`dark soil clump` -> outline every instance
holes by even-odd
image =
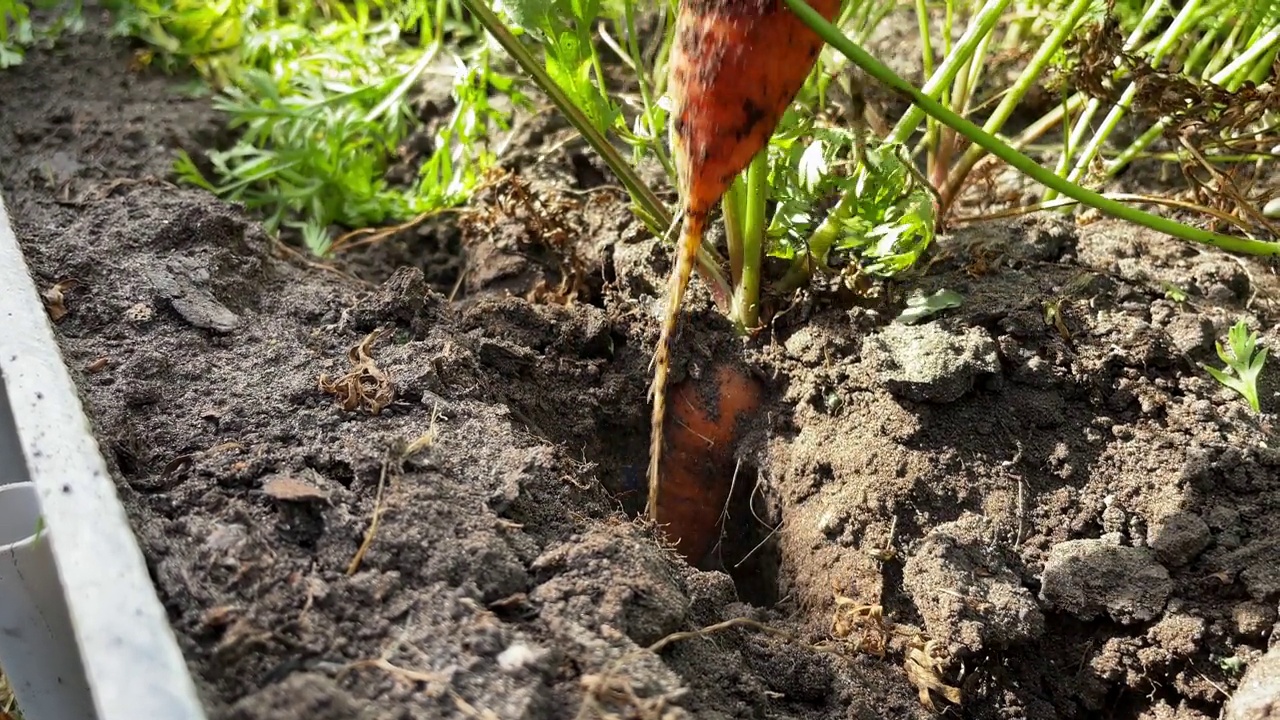
[[[167,181],[173,149],[208,146],[221,130],[205,102],[180,96],[167,79],[127,72],[128,49],[85,33],[1,75],[0,127],[0,187],[40,287],[75,278],[57,335],[211,718],[239,720],[429,718],[927,718],[936,714],[920,701],[920,677],[963,693],[950,715],[974,719],[1217,718],[1246,665],[1262,655],[1275,632],[1280,589],[1280,454],[1272,446],[1275,388],[1268,385],[1260,418],[1198,367],[1240,316],[1274,345],[1276,282],[1271,268],[1105,221],[1084,227],[1050,216],[969,227],[940,240],[928,272],[910,285],[853,300],[814,292],[754,340],[737,341],[696,286],[677,351],[678,377],[697,381],[722,359],[748,364],[769,394],[737,452],[742,486],[729,505],[718,570],[694,570],[633,516],[643,502],[648,373],[668,252],[636,229],[623,201],[579,150],[565,149],[538,167],[515,161],[513,177],[477,198],[468,215],[394,237],[327,272],[283,250],[239,209]],[[964,305],[918,326],[892,323],[907,293],[946,287],[964,295]],[[645,649],[669,636],[741,618],[751,622]],[[530,158],[557,142],[552,124],[529,131]]]

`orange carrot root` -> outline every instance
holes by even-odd
[[[779,0],[682,0],[677,16],[670,68],[669,94],[673,102],[672,147],[677,168],[685,221],[667,294],[667,302],[654,363],[648,510],[650,518],[660,523],[664,417],[667,404],[665,396],[674,331],[709,212],[751,160],[763,148],[812,69],[824,42]],[[811,6],[828,20],[833,20],[842,0],[808,0]]]
[[[706,212],[718,201],[735,178],[764,146],[811,71],[824,42],[779,0],[683,0],[676,19],[676,37],[671,54],[669,91],[673,102],[673,141],[683,200],[688,212]],[[828,20],[834,19],[842,0],[808,0],[810,5]]]
[[[670,413],[664,429],[669,450],[662,460],[663,489],[658,505],[665,535],[692,565],[710,568],[707,562],[720,537],[719,520],[729,499],[735,471],[734,449],[743,418],[758,409],[762,394],[760,384],[740,368],[726,364],[716,367],[709,382],[684,381],[672,388]]]

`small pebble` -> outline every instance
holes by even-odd
[[[536,663],[546,654],[546,650],[536,650],[528,645],[521,643],[515,643],[504,650],[497,656],[497,664],[503,671],[512,672]]]
[[[1273,198],[1264,205],[1263,212],[1264,216],[1270,219],[1275,219],[1280,218],[1280,196]]]

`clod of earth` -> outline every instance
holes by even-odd
[[[968,514],[956,521],[937,526],[914,551],[903,566],[903,587],[911,596],[930,636],[942,645],[950,656],[975,655],[989,649],[1003,648],[1037,639],[1044,633],[1045,619],[1033,596],[1021,583],[1021,579],[1013,570],[1016,559],[1000,546],[986,541],[995,533],[991,523],[980,516]]]
[[[670,66],[669,94],[673,103],[672,141],[684,222],[669,283],[659,341],[654,355],[648,509],[651,519],[662,525],[661,502],[663,435],[671,347],[680,310],[711,209],[766,143],[817,60],[824,42],[782,3],[775,0],[684,0],[678,10]],[[811,6],[828,20],[834,19],[841,0],[812,0]]]
[[[982,328],[970,328],[958,333],[944,329],[933,323],[920,325],[892,324],[864,341],[863,355],[877,367],[887,389],[892,393],[917,402],[951,403],[957,400],[973,389],[978,379],[985,375],[997,375],[1001,369],[995,344]]]
[[[1231,613],[1232,625],[1236,634],[1243,637],[1255,640],[1269,636],[1278,619],[1278,613],[1275,603],[1252,602],[1246,601],[1233,608]]]
[[[1170,567],[1179,567],[1189,563],[1208,547],[1212,540],[1210,530],[1206,522],[1196,514],[1185,512],[1176,512],[1160,517],[1148,526],[1147,544],[1154,551],[1161,562]]]
[[[1226,706],[1223,716],[1225,720],[1280,720],[1280,645],[1272,649],[1248,669],[1235,694]]]
[[[178,315],[195,327],[225,334],[236,330],[241,324],[241,318],[221,303],[201,283],[208,280],[208,271],[196,262],[187,262],[181,259],[173,259],[167,267],[150,270],[146,274],[158,296],[167,301]]]
[[[331,499],[329,494],[307,481],[292,475],[276,475],[264,480],[262,490],[265,495],[277,501],[302,503],[313,502],[330,503]]]
[[[1262,538],[1223,558],[1219,562],[1227,568],[1236,568],[1238,563],[1244,567],[1239,570],[1239,579],[1244,582],[1246,589],[1255,599],[1275,597],[1280,591],[1280,566],[1275,559],[1280,556],[1280,539],[1272,538]]]
[[[1121,546],[1095,539],[1061,542],[1052,548],[1043,571],[1041,597],[1050,606],[1088,620],[1103,614],[1124,625],[1150,621],[1159,615],[1173,589],[1173,584],[1166,568],[1158,563],[1152,552],[1146,548]]]

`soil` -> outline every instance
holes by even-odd
[[[57,334],[194,677],[213,720],[473,718],[899,718],[1195,720],[1218,717],[1244,671],[1274,643],[1280,587],[1280,453],[1275,448],[1276,374],[1268,367],[1260,416],[1197,366],[1216,362],[1214,343],[1241,316],[1277,347],[1275,269],[1106,220],[1082,226],[1050,215],[964,226],[940,239],[921,277],[857,297],[833,287],[806,293],[752,340],[736,340],[696,282],[678,347],[679,377],[698,384],[723,362],[747,368],[767,389],[763,409],[741,436],[717,566],[694,569],[634,515],[643,501],[648,372],[668,251],[636,227],[615,187],[579,145],[558,146],[563,129],[546,115],[526,121],[510,177],[472,203],[481,212],[406,233],[322,267],[282,248],[240,209],[167,181],[173,150],[207,148],[221,133],[218,116],[171,79],[130,71],[128,46],[86,32],[0,75],[0,188],[39,286],[74,278]],[[959,291],[963,304],[915,326],[893,322],[911,292]]]

